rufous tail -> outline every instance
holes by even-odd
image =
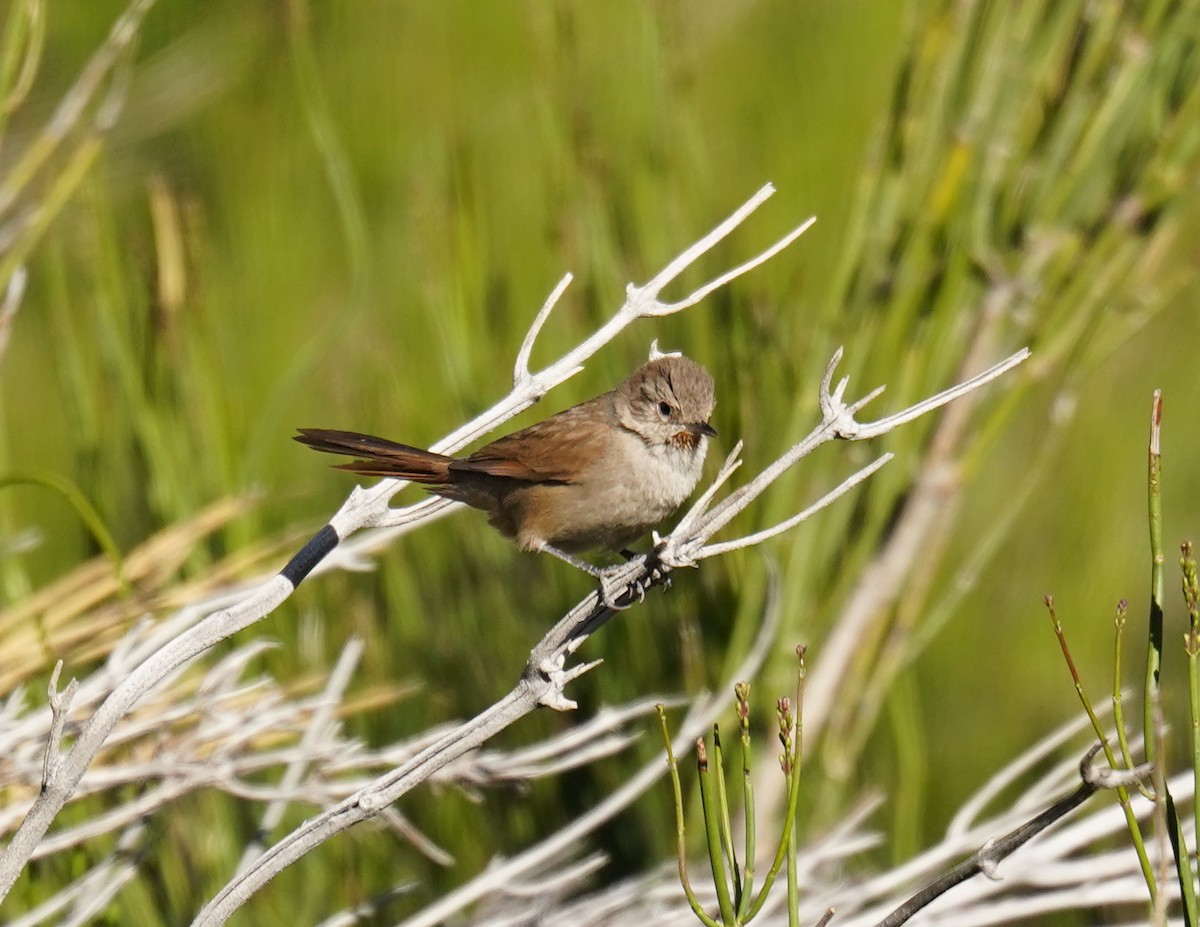
[[[301,428],[293,439],[320,452],[349,455],[358,458],[348,463],[336,465],[336,469],[343,469],[363,475],[403,479],[425,484],[443,484],[449,482],[449,468],[453,458],[422,449],[394,442],[379,437],[353,432],[326,429]]]

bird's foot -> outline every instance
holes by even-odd
[[[668,571],[662,569],[661,562],[658,558],[658,547],[661,541],[656,531],[653,535],[656,550],[645,554],[640,554],[629,549],[621,549],[618,553],[628,562],[640,557],[645,561],[650,560],[650,573],[640,584],[641,588],[639,601],[643,600],[646,591],[652,586],[657,584],[662,586],[664,593],[671,588],[672,581]]]
[[[637,580],[643,564],[639,559],[647,555],[631,554],[627,562],[606,567],[599,567],[549,545],[543,545],[541,550],[552,555],[586,573],[599,581],[599,595],[603,605],[615,611],[623,611],[644,600],[649,583],[645,580]],[[623,556],[630,552],[622,551]]]
[[[617,610],[627,609],[635,603],[644,602],[647,591],[656,583],[665,581],[655,566],[649,573],[642,573],[649,555],[645,554],[635,554],[628,562],[601,569],[601,594],[605,604]],[[625,596],[623,605],[615,600],[621,595]]]

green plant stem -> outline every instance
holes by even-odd
[[[743,895],[743,885],[732,836],[732,830],[724,768],[723,750],[718,725],[713,725],[713,760],[715,767],[715,780],[719,814],[718,819],[722,850],[726,854],[732,873],[733,900],[735,909],[740,909]]]
[[[1110,743],[1090,702],[1072,658],[1062,625],[1057,616],[1052,597],[1047,594],[1045,602],[1053,629],[1074,684],[1077,695],[1090,721],[1111,768],[1117,769],[1117,761]],[[1157,895],[1158,887],[1136,816],[1132,808],[1127,787],[1119,785],[1116,790],[1147,887],[1152,903]]]
[[[754,878],[754,864],[756,848],[756,829],[754,792],[751,774],[751,754],[748,734],[744,735],[742,745],[743,813],[745,817],[745,850],[744,854],[745,866],[742,881],[742,893],[738,906],[739,923],[745,923],[753,896]]]
[[[80,489],[68,480],[60,476],[16,471],[0,477],[0,489],[21,485],[32,485],[48,488],[62,496],[86,527],[97,544],[110,560],[122,599],[128,601],[132,595],[124,573],[124,559],[119,547],[100,514]]]
[[[789,927],[799,927],[799,892],[797,866],[796,837],[794,826],[788,831],[787,874],[788,902],[788,919]]]
[[[685,819],[680,779],[677,765],[666,720],[666,708],[660,703],[656,708],[659,718],[673,791],[677,832],[676,841],[677,863],[680,880],[689,904],[697,918],[708,927],[719,927],[718,922],[708,915],[694,893],[687,873],[686,858]]]
[[[1187,653],[1189,697],[1190,731],[1192,754],[1193,789],[1200,787],[1200,667],[1198,667],[1198,651],[1200,651],[1200,641],[1197,637],[1194,627],[1187,635]],[[1194,824],[1200,828],[1200,804],[1193,799]],[[1200,838],[1200,829],[1193,832]],[[1193,795],[1200,794],[1194,791]]]
[[[1197,663],[1200,656],[1200,582],[1197,575],[1197,566],[1191,542],[1183,542],[1180,562],[1184,599],[1189,615],[1189,628],[1184,642],[1188,660],[1190,726],[1193,762],[1193,795],[1197,794],[1196,789],[1200,788],[1200,668]],[[1193,800],[1194,833],[1200,836],[1200,804]]]
[[[805,675],[804,658],[804,648],[797,648],[800,662],[798,672],[796,703],[796,726],[787,780],[787,811],[775,858],[760,890],[750,910],[744,919],[747,922],[757,915],[764,905],[785,858],[789,844],[788,836],[794,829],[798,803],[802,752],[802,701]]]
[[[1118,604],[1114,627],[1113,687],[1112,699],[1114,722],[1124,768],[1131,768],[1135,765],[1132,756],[1124,713],[1124,699],[1121,681],[1123,677],[1122,657],[1123,647],[1123,633],[1125,628],[1128,604],[1127,600],[1122,599]],[[1138,786],[1140,792],[1149,800],[1153,800],[1152,792],[1139,781]]]
[[[1163,637],[1163,614],[1162,605],[1165,595],[1164,565],[1160,482],[1161,476],[1161,457],[1159,449],[1159,434],[1161,423],[1161,394],[1155,390],[1152,412],[1152,422],[1148,464],[1148,504],[1150,543],[1152,558],[1151,595],[1148,634],[1147,666],[1144,687],[1144,725],[1147,758],[1151,763],[1157,760],[1155,742],[1151,734],[1155,729],[1152,708],[1160,683]]]
[[[128,53],[138,34],[141,20],[156,0],[134,0],[114,25],[107,40],[91,58],[73,87],[66,95],[44,130],[40,132],[0,180],[0,215],[9,210],[19,194],[29,186],[40,171],[50,160],[70,133],[76,129],[86,108],[92,103],[104,79],[114,71]]]
[[[1160,675],[1163,639],[1163,604],[1165,600],[1165,564],[1161,488],[1161,444],[1162,398],[1160,390],[1155,390],[1153,397],[1148,459],[1148,513],[1152,566],[1150,614],[1148,624],[1148,650],[1145,686],[1145,741],[1148,760],[1155,764],[1157,796],[1165,803],[1169,832],[1187,924],[1196,925],[1199,919],[1195,883],[1187,845],[1174,801],[1167,786],[1167,775],[1159,753],[1157,739],[1163,726],[1158,717],[1161,701]]]
[[[334,120],[320,81],[307,0],[292,0],[286,5],[289,45],[298,94],[311,133],[319,151],[336,205],[346,244],[355,297],[360,299],[366,283],[368,270],[368,230],[359,194],[347,156],[338,138]]]
[[[23,0],[12,5],[5,30],[2,49],[0,53],[0,140],[4,135],[9,115],[25,100],[38,70],[45,41],[45,4],[40,0]]]
[[[89,136],[79,143],[58,173],[48,189],[41,198],[33,220],[0,261],[0,287],[6,286],[11,277],[24,262],[47,228],[82,181],[101,149],[100,139],[96,136]]]
[[[722,922],[727,927],[733,927],[737,921],[724,861],[721,836],[720,813],[717,797],[714,792],[703,742],[701,738],[697,743],[697,768],[710,864]]]

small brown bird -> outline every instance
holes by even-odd
[[[432,492],[487,512],[490,524],[525,551],[546,551],[596,576],[602,572],[571,554],[599,548],[619,551],[671,515],[693,491],[700,477],[709,437],[717,434],[709,422],[715,403],[713,379],[703,367],[685,357],[667,354],[644,364],[613,390],[490,443],[464,458],[456,458],[360,433],[321,429],[301,429],[295,440],[320,451],[358,457],[338,468],[365,475],[404,479],[423,484]]]

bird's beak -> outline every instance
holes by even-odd
[[[700,423],[692,423],[687,425],[686,429],[689,433],[711,437],[715,437],[719,434],[710,424],[706,422]]]

